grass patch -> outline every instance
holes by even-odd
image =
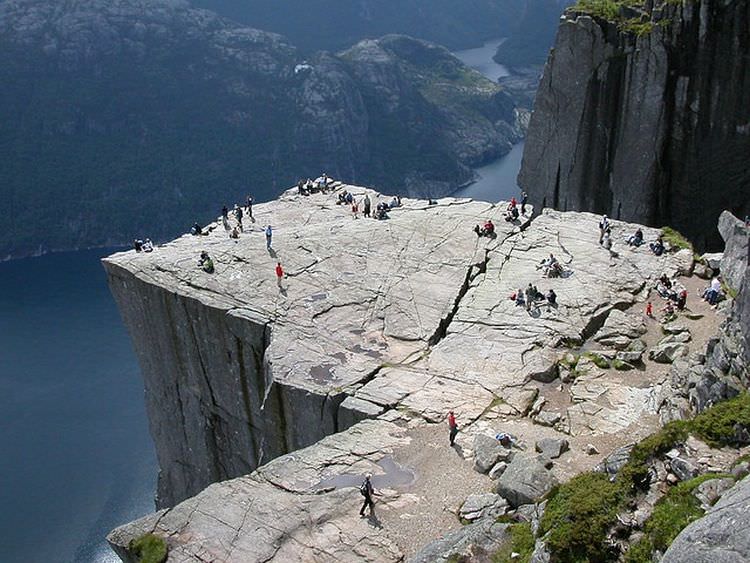
[[[614,560],[618,555],[611,553],[605,543],[608,531],[616,523],[616,513],[639,492],[649,487],[649,469],[651,461],[685,440],[689,434],[694,434],[715,447],[727,445],[737,446],[734,428],[736,424],[750,426],[750,393],[744,392],[736,397],[713,406],[690,421],[673,421],[635,445],[631,452],[628,463],[622,468],[612,483],[604,473],[582,473],[567,483],[554,488],[548,495],[548,504],[540,525],[539,538],[548,533],[547,544],[555,562],[593,562]],[[645,528],[645,537],[630,548],[626,556],[627,563],[645,563],[651,561],[651,553],[656,549],[663,551],[684,527],[702,514],[699,503],[691,493],[701,482],[725,476],[720,474],[708,474],[675,486],[657,505]]]
[[[676,230],[670,227],[662,227],[662,234],[663,240],[673,248],[680,249],[688,249],[694,253],[692,244],[680,233]]]
[[[692,493],[702,482],[727,476],[722,474],[707,474],[679,484],[669,490],[667,494],[657,502],[651,515],[644,525],[644,537],[630,548],[625,556],[625,563],[650,563],[652,559],[652,553],[657,550],[663,553],[672,543],[678,534],[691,523],[705,514],[700,502]]]
[[[631,369],[634,367],[630,364],[622,360],[615,358],[612,363],[612,367],[616,370],[621,371],[626,371]]]
[[[529,523],[517,523],[507,527],[512,539],[507,544],[491,556],[492,563],[528,563],[534,550],[535,544],[535,540]],[[518,556],[514,558],[510,557],[516,552]]]
[[[733,468],[744,462],[750,462],[750,454],[745,454],[736,459],[732,465],[732,469]]]
[[[162,538],[154,534],[146,534],[138,538],[130,541],[129,545],[129,549],[138,559],[139,563],[163,563],[167,558],[168,551],[166,541]]]
[[[606,475],[602,473],[587,472],[577,476],[567,483],[556,487],[548,494],[549,501],[540,524],[540,537],[547,533],[547,544],[556,561],[600,561],[608,559],[609,549],[605,543],[607,532],[616,521],[617,511],[623,499],[623,489],[616,483],[610,482]]]
[[[723,280],[721,280],[721,287],[724,294],[732,298],[732,299],[736,299],[737,295],[738,295],[738,291],[730,286]]]
[[[598,367],[602,369],[610,369],[610,363],[607,359],[600,355],[592,352],[587,352],[583,355],[590,360]]]
[[[750,393],[744,392],[735,397],[717,404],[706,410],[690,422],[691,431],[695,433],[713,447],[731,446],[736,447],[742,446],[736,439],[734,427],[738,425],[750,428]]]

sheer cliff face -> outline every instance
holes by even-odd
[[[535,201],[558,208],[588,210],[646,224],[675,226],[701,247],[721,247],[716,225],[721,210],[730,209],[739,217],[750,211],[750,167],[747,163],[750,149],[750,5],[749,1],[706,0],[664,5],[652,13],[653,26],[641,35],[620,30],[615,24],[572,11],[561,21],[555,46],[545,68],[529,130],[519,182]]]

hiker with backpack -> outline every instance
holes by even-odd
[[[374,513],[374,502],[372,497],[375,493],[371,480],[372,474],[367,474],[364,480],[360,486],[360,494],[364,497],[364,501],[362,507],[360,511],[360,517],[364,516],[365,509],[369,506],[370,514],[373,515]]]

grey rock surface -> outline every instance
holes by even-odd
[[[463,519],[470,521],[474,521],[486,517],[497,517],[505,514],[508,507],[507,501],[498,495],[493,493],[486,493],[484,494],[477,494],[469,496],[459,510],[459,516]]]
[[[508,501],[511,507],[517,507],[522,505],[536,502],[557,484],[556,477],[546,468],[546,461],[542,461],[538,456],[522,455],[516,455],[498,481],[496,487],[497,493]]]
[[[549,458],[554,459],[558,458],[569,449],[569,444],[566,439],[544,438],[536,442],[535,447],[536,451]]]
[[[750,560],[750,534],[746,533],[750,525],[750,478],[745,478],[722,496],[720,500],[700,519],[686,527],[675,539],[664,555],[663,563],[743,563]]]
[[[488,517],[449,533],[424,547],[413,557],[409,559],[409,563],[433,563],[447,560],[452,556],[466,555],[480,551],[484,553],[491,553],[496,551],[510,539],[510,535],[507,531],[508,524],[501,524],[496,522],[494,517]]]
[[[477,434],[474,439],[474,469],[482,473],[488,473],[499,461],[509,462],[514,455],[511,449],[503,447],[498,440],[491,436],[484,434]]]

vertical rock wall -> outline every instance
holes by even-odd
[[[721,247],[721,240],[715,226],[721,210],[728,209],[741,217],[750,211],[750,37],[750,2],[746,0],[699,0],[677,4],[663,4],[652,12],[653,29],[641,34],[622,31],[616,24],[571,11],[561,21],[555,47],[546,65],[529,128],[519,182],[534,201],[563,210],[584,210],[607,213],[615,218],[659,226],[668,224],[682,231],[701,247]]]
[[[280,455],[314,443],[338,429],[337,412],[343,396],[317,394],[274,382],[271,370],[265,359],[265,351],[272,337],[267,320],[248,316],[248,312],[209,306],[192,297],[177,294],[147,281],[112,263],[105,261],[111,290],[131,335],[144,378],[146,405],[160,468],[157,492],[157,507],[168,507],[196,494],[212,483],[250,473],[259,465]]]

